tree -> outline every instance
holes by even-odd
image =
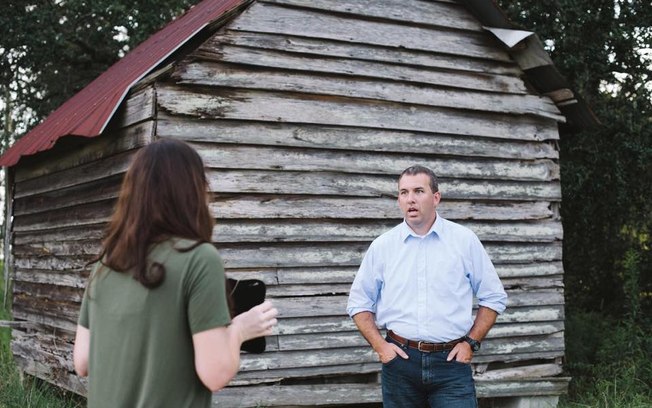
[[[0,15],[0,110],[2,114],[2,152],[13,137],[19,137],[104,71],[125,53],[175,17],[198,0],[74,0],[13,0],[3,5],[3,11]]]
[[[513,22],[536,32],[547,45],[556,66],[592,108],[602,123],[601,128],[576,132],[561,128],[560,156],[562,193],[562,220],[564,228],[564,263],[566,278],[567,305],[570,309],[599,310],[616,316],[624,312],[630,313],[638,305],[650,310],[652,295],[651,245],[652,209],[650,198],[652,187],[652,79],[650,75],[652,64],[652,7],[649,2],[633,0],[521,0],[517,1],[501,0],[501,5]],[[632,274],[637,274],[638,285],[625,284],[631,281]],[[637,259],[636,268],[632,268],[632,256]]]

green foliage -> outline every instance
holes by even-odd
[[[571,309],[600,310],[613,316],[633,312],[632,307],[637,304],[645,311],[650,312],[652,293],[652,267],[650,233],[652,225],[652,202],[649,198],[652,190],[652,81],[650,77],[652,38],[652,9],[647,2],[610,0],[501,0],[501,5],[513,21],[536,32],[548,46],[556,66],[591,107],[603,125],[599,128],[577,132],[561,127],[560,158],[562,190],[562,218],[564,229],[564,264],[566,276],[567,307]],[[627,265],[630,249],[637,254],[639,269],[636,279],[637,293],[625,294],[625,282],[634,283]]]
[[[22,134],[50,113],[109,67],[124,53],[147,38],[197,0],[102,0],[61,0],[43,1],[13,0],[4,5],[0,18],[0,111],[2,115],[2,127],[0,131],[5,146],[11,133]]]
[[[652,327],[652,323],[649,319],[633,324],[632,320],[622,321],[594,312],[579,312],[568,315],[566,328],[567,366],[573,378],[568,395],[562,398],[560,408],[596,407],[601,408],[621,408],[652,407],[652,361],[649,357],[652,350],[652,341],[649,337]]]

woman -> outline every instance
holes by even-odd
[[[238,371],[241,342],[271,334],[277,312],[268,301],[231,319],[228,310],[223,264],[214,246],[210,244],[213,222],[208,207],[207,183],[201,158],[190,146],[180,141],[162,139],[143,148],[137,153],[124,179],[117,204],[83,298],[74,349],[74,366],[80,376],[89,376],[88,407],[210,407],[211,393],[227,385]]]

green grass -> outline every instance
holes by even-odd
[[[561,397],[559,408],[652,408],[652,341],[649,337],[652,333],[652,324],[649,319],[635,322],[621,321],[593,312],[580,312],[567,315],[566,348],[567,360],[566,367],[573,378],[570,385],[568,395]]]
[[[0,328],[0,408],[80,408],[85,406],[85,400],[73,394],[65,392],[47,383],[29,376],[25,376],[25,381],[21,379],[10,349],[11,332],[10,328]],[[4,281],[0,275],[0,320],[11,320],[11,315],[4,307]]]

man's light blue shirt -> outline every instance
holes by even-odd
[[[459,338],[467,334],[473,325],[472,309],[474,295],[478,300],[478,304],[500,313],[505,311],[507,296],[492,263],[477,236],[468,228],[444,219],[437,214],[434,224],[426,235],[418,236],[405,221],[374,240],[368,249],[353,283],[348,300],[347,311],[351,317],[365,310],[375,314],[376,322],[380,327],[389,329],[408,339],[432,342],[445,342]]]

